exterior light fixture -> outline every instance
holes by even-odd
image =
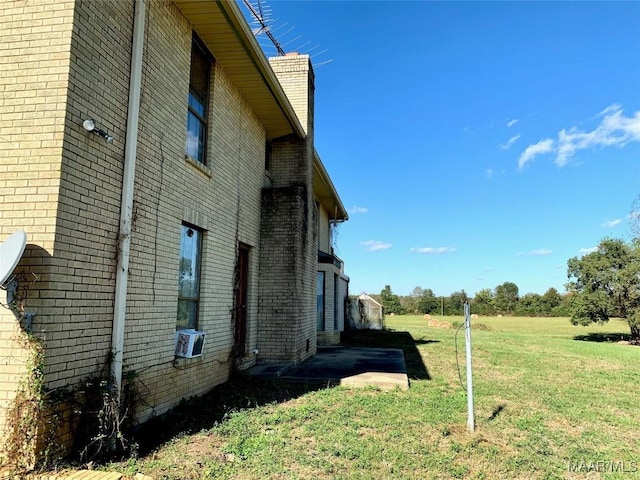
[[[87,119],[83,121],[83,128],[89,132],[99,136],[104,139],[109,143],[113,143],[114,137],[110,135],[105,131],[96,127],[95,120],[91,119]]]

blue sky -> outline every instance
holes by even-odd
[[[521,293],[544,293],[550,286],[564,292],[567,260],[594,247],[606,236],[629,239],[631,207],[640,192],[640,2],[516,2],[282,1],[270,1],[274,34],[287,51],[309,52],[316,67],[316,146],[351,218],[339,227],[336,252],[345,262],[351,293],[378,293],[388,283],[396,294],[408,295],[417,285],[444,296],[463,288],[469,295],[507,281],[517,283]]]

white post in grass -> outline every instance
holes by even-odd
[[[466,368],[467,390],[467,402],[468,414],[467,427],[469,432],[474,432],[475,428],[473,396],[472,373],[471,335],[470,314],[470,309],[469,305],[466,301],[464,305],[465,323],[466,357]]]

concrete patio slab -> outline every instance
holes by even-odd
[[[399,349],[342,347],[319,347],[316,355],[299,365],[284,364],[258,365],[249,369],[249,375],[273,379],[278,378],[284,381],[304,383],[323,383],[333,385],[356,386],[376,386],[383,389],[391,389],[395,388],[408,389],[409,385],[403,351]]]
[[[276,380],[281,378],[284,373],[291,369],[295,365],[291,362],[278,362],[276,363],[268,363],[253,365],[248,371],[249,376],[261,378],[267,380]]]

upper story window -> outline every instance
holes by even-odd
[[[206,165],[207,121],[207,116],[209,97],[209,82],[212,62],[212,58],[202,43],[194,34],[192,44],[189,94],[187,128],[186,156]]]
[[[197,329],[200,294],[200,281],[201,259],[202,240],[203,232],[195,227],[183,224],[181,230],[179,283],[178,306],[177,321],[176,325],[177,329]]]

